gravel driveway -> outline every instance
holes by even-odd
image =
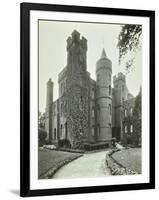
[[[111,175],[110,171],[105,165],[105,158],[107,151],[103,151],[101,152],[91,153],[83,154],[85,155],[71,162],[59,169],[53,178],[72,178],[89,177],[98,177],[107,176]]]

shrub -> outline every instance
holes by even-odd
[[[71,144],[69,140],[67,139],[60,139],[58,142],[58,147],[61,148],[71,148]]]
[[[109,144],[108,143],[94,144],[84,143],[84,149],[87,151],[98,150],[102,149],[109,148]]]
[[[44,146],[42,145],[46,144],[46,142],[47,132],[43,129],[39,128],[38,131],[38,142],[39,146]]]
[[[57,150],[64,151],[74,153],[84,153],[84,150],[78,149],[64,148],[60,148]]]

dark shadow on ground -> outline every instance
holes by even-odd
[[[9,190],[9,192],[17,196],[21,195],[20,194],[19,190],[14,189],[10,189],[12,190]]]

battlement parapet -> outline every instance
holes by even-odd
[[[121,80],[125,82],[126,78],[124,74],[121,72],[117,73],[119,74],[113,76],[113,82],[117,82],[117,81]]]
[[[74,30],[71,35],[71,36],[68,37],[67,42],[67,50],[69,50],[71,46],[75,43],[76,43],[80,44],[83,49],[87,50],[87,39],[84,37],[82,36],[80,39],[80,33],[76,30]]]

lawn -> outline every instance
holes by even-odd
[[[49,170],[53,168],[59,167],[58,166],[65,161],[70,161],[74,159],[79,157],[82,154],[77,153],[63,152],[64,151],[50,150],[45,149],[43,150],[39,150],[38,157],[38,176],[39,178]]]
[[[113,154],[112,156],[117,162],[125,167],[129,168],[134,171],[135,171],[140,174],[141,174],[141,166],[142,168],[141,161],[141,148],[131,148],[129,149],[124,149]]]

